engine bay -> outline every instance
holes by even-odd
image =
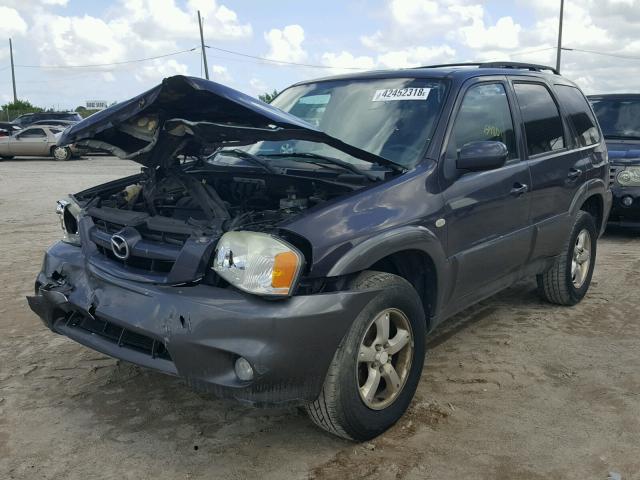
[[[261,231],[272,229],[280,222],[300,214],[308,208],[312,208],[356,189],[361,186],[329,181],[325,179],[281,174],[230,171],[217,171],[176,168],[168,171],[147,169],[133,182],[116,182],[99,190],[90,189],[74,196],[86,208],[108,210],[112,215],[119,210],[125,216],[136,212],[169,221],[174,225],[181,224],[196,231],[222,232],[241,229]]]

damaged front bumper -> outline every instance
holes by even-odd
[[[317,398],[332,358],[341,340],[360,311],[378,292],[374,290],[355,292],[349,291],[299,296],[280,301],[270,301],[228,288],[218,288],[201,284],[192,286],[167,286],[143,284],[114,277],[87,262],[80,248],[60,242],[47,250],[42,270],[36,280],[36,294],[28,299],[30,306],[50,329],[107,355],[183,378],[193,387],[257,405],[303,403]],[[251,363],[256,375],[251,382],[241,381],[235,374],[234,363],[241,355]]]

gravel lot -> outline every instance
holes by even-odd
[[[398,425],[370,444],[359,445],[336,439],[314,428],[297,409],[256,410],[193,392],[179,380],[116,361],[50,332],[28,308],[24,296],[31,293],[44,249],[60,236],[54,209],[55,200],[68,193],[138,171],[136,165],[106,156],[62,163],[32,159],[0,162],[0,259],[3,288],[0,292],[0,478],[113,479],[259,478],[263,480],[296,478],[465,479],[606,479],[610,471],[620,473],[623,479],[640,479],[640,234],[629,232],[610,233],[600,242],[594,283],[586,301],[572,309],[547,306],[535,296],[533,281],[524,282],[450,320],[431,336],[423,378],[411,408]]]

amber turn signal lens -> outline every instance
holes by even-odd
[[[275,257],[272,273],[272,288],[291,288],[293,282],[295,278],[298,268],[298,257],[293,251],[288,251],[277,254]]]

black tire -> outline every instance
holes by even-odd
[[[61,161],[67,161],[71,159],[72,155],[71,148],[55,146],[51,148],[51,154],[56,160]]]
[[[538,291],[543,299],[554,304],[568,306],[572,306],[580,302],[586,294],[590,286],[596,259],[598,234],[594,219],[590,214],[584,211],[579,211],[568,239],[563,248],[562,254],[557,259],[554,265],[546,272],[537,276]],[[581,286],[575,287],[572,272],[572,262],[578,236],[582,231],[586,231],[590,238],[590,262],[586,276]]]
[[[381,289],[380,293],[366,305],[354,321],[349,331],[343,339],[334,356],[321,391],[317,399],[305,407],[308,415],[316,425],[333,434],[351,440],[364,441],[375,437],[389,428],[399,420],[411,402],[421,376],[425,354],[426,323],[424,310],[420,298],[412,285],[402,278],[388,273],[367,271],[360,274],[350,285],[351,290]],[[366,405],[360,395],[357,373],[359,347],[363,338],[378,314],[387,309],[395,309],[402,312],[408,321],[413,335],[413,355],[407,355],[412,360],[403,385],[393,402],[384,408],[375,410]]]

